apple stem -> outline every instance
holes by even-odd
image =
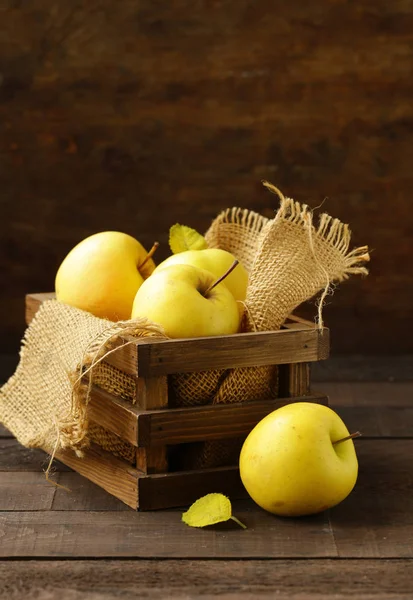
[[[212,290],[214,288],[226,278],[236,267],[239,263],[239,262],[236,258],[229,268],[224,274],[208,287],[206,291],[204,292],[204,296],[207,296]]]
[[[247,528],[245,524],[240,521],[239,519],[232,515],[230,518],[232,520],[238,524],[238,525],[244,529],[246,529]]]
[[[152,247],[148,253],[144,260],[140,265],[139,268],[142,268],[154,254],[159,246],[159,242],[155,241]]]
[[[363,434],[362,433],[358,431],[354,433],[353,433],[350,435],[338,440],[333,442],[333,445],[335,445],[351,439],[353,439],[357,437],[359,437]]]

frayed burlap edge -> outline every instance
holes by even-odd
[[[113,353],[131,344],[136,344],[137,339],[150,337],[168,339],[161,326],[142,318],[128,321],[120,321],[109,327],[94,339],[86,348],[78,369],[74,372],[69,374],[72,384],[71,406],[69,419],[59,423],[59,444],[61,448],[71,447],[80,457],[84,447],[88,447],[87,431],[88,433],[87,406],[89,402],[93,384],[93,369],[101,362],[106,360]],[[124,339],[129,337],[132,339]]]
[[[278,196],[281,204],[274,219],[274,223],[281,220],[292,225],[302,225],[308,236],[308,243],[312,257],[316,265],[325,275],[325,286],[318,301],[317,318],[318,327],[322,329],[324,325],[322,311],[326,297],[333,293],[332,285],[346,280],[352,275],[368,275],[368,269],[362,264],[370,261],[368,245],[357,247],[349,252],[349,248],[351,240],[351,232],[348,224],[341,222],[338,218],[334,218],[323,212],[319,217],[318,227],[314,227],[314,212],[307,204],[302,204],[287,197],[275,186],[267,181],[262,181],[263,185],[272,193]],[[336,251],[343,265],[343,269],[332,276],[324,267],[318,244],[328,245],[328,251]],[[256,322],[249,319],[252,310],[247,309],[246,314],[246,322],[245,326],[247,331],[256,331]],[[265,235],[271,232],[270,223],[261,241],[262,246],[265,242]],[[278,324],[279,328],[288,315],[284,315],[284,319]],[[247,293],[246,305],[248,309],[249,301]],[[291,310],[297,308],[292,306]]]

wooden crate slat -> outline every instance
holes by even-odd
[[[137,407],[126,401],[116,397],[96,386],[93,386],[90,399],[88,406],[88,417],[94,422],[122,438],[123,440],[137,446],[137,437],[138,417],[139,411]]]
[[[114,457],[109,453],[93,445],[85,453],[84,458],[78,458],[72,450],[58,451],[56,458],[125,503],[133,509],[146,510],[152,510],[182,506],[190,504],[202,495],[213,492],[219,492],[230,496],[234,499],[248,496],[239,477],[239,470],[237,466],[202,470],[150,475],[142,474],[127,463]]]
[[[104,489],[111,494],[116,497],[132,508],[137,509],[138,505],[138,499],[137,484],[140,473],[127,463],[100,448],[96,445],[92,445],[89,449],[86,450],[83,458],[79,458],[72,450],[61,450],[56,453],[56,458],[62,462]]]
[[[259,420],[275,409],[291,402],[291,398],[283,398],[217,405],[208,405],[200,407],[177,408],[165,410],[143,410],[94,386],[88,406],[88,415],[91,420],[130,443],[141,448],[151,446],[173,444],[205,440],[229,438],[246,435]],[[326,396],[319,394],[312,394],[294,398],[294,402],[301,401],[327,403]]]
[[[301,362],[310,362],[329,358],[329,332],[326,328],[322,330],[303,324],[303,329],[286,329],[273,332],[267,332],[236,334],[229,336],[217,336],[202,338],[167,340],[156,340],[144,338],[126,346],[108,356],[107,362],[129,374],[136,374],[139,366],[139,376],[152,377],[180,372],[184,373],[212,369],[255,366]],[[26,297],[26,316],[28,323],[44,299],[50,298],[51,294],[33,294]]]
[[[151,378],[145,378],[139,377],[137,381],[136,396],[136,403],[142,411],[147,411],[153,409],[160,409],[168,407],[168,384],[166,376]],[[168,458],[166,446],[158,445],[154,447],[151,444],[144,447],[138,447],[136,451],[136,467],[145,473],[164,473],[168,471]],[[137,443],[137,437],[134,442]]]
[[[283,325],[288,327],[289,323],[290,322],[297,323],[301,325],[306,328],[311,329],[317,328],[317,327],[316,323],[303,318],[298,316],[294,314],[290,314],[287,319],[285,324]]]
[[[293,363],[288,366],[289,371],[288,376],[288,397],[305,396],[310,393],[310,363]]]
[[[156,376],[165,374],[193,372],[213,369],[262,366],[272,364],[284,364],[298,362],[309,362],[326,359],[329,353],[329,330],[291,330],[287,329],[274,332],[266,332],[237,334],[230,336],[216,336],[207,338],[181,339],[154,342],[137,346],[139,370],[139,375],[145,376]]]
[[[175,409],[150,411],[139,413],[137,442],[139,446],[169,445],[199,441],[241,437],[246,436],[259,421],[274,410],[286,404],[291,403],[292,398],[282,398],[247,402]],[[327,396],[320,394],[294,398],[294,402],[302,401],[327,404]]]

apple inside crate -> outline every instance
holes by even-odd
[[[115,396],[94,385],[88,407],[89,423],[109,433],[115,439],[133,450],[127,461],[104,449],[97,443],[92,443],[82,459],[69,450],[58,452],[56,458],[135,509],[144,510],[161,509],[188,505],[204,494],[219,491],[233,499],[247,495],[239,476],[238,464],[222,467],[168,472],[168,451],[183,444],[218,440],[245,439],[254,426],[265,416],[282,405],[299,401],[327,404],[327,396],[312,392],[310,380],[310,363],[329,358],[329,329],[318,329],[314,324],[291,314],[280,331],[239,334],[201,338],[165,340],[143,338],[118,350],[107,357],[107,362],[134,379],[136,394],[133,402]],[[170,407],[171,400],[168,396],[168,376],[179,373],[191,373],[215,369],[262,366],[278,365],[279,397],[275,399],[259,398],[248,402],[179,408]],[[31,294],[26,297],[26,320],[28,324],[43,301],[52,298],[54,294]]]

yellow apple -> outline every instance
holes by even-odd
[[[186,264],[176,264],[162,269],[153,273],[142,285],[137,292],[133,305],[132,318],[145,317],[162,326],[167,336],[174,338],[186,338],[233,334],[239,330],[240,318],[237,302],[224,283],[219,283],[209,291],[208,290],[216,280],[215,276],[208,271]]]
[[[235,258],[231,253],[221,249],[208,248],[200,250],[189,250],[175,254],[169,257],[157,266],[155,272],[172,265],[181,264],[187,264],[209,271],[218,278],[230,268]],[[248,273],[240,262],[235,269],[225,278],[224,282],[233,295],[236,300],[245,301],[248,281]]]
[[[331,409],[323,405],[307,402],[300,402],[286,405],[272,412],[259,422],[246,438],[241,451],[239,464],[241,479],[248,493],[257,504],[269,512],[283,516],[301,516],[320,512],[339,503],[347,497],[356,483],[358,472],[358,463],[352,439],[335,444],[332,443],[350,435],[340,416]]]
[[[124,233],[113,231],[104,231],[90,236],[79,243],[70,251],[61,264],[58,270],[55,281],[56,296],[59,301],[92,313],[96,316],[114,321],[130,318],[133,301],[137,291],[147,277],[153,272],[155,265],[151,257],[143,264],[148,254],[144,247],[133,237]]]

